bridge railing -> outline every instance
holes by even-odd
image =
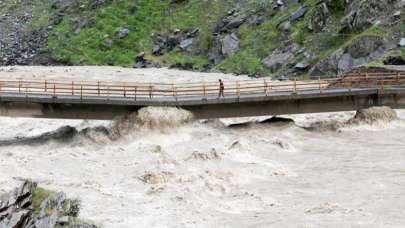
[[[197,82],[172,84],[166,83],[140,83],[118,82],[96,81],[74,81],[28,80],[0,80],[0,94],[9,93],[23,95],[28,97],[34,95],[49,95],[56,99],[60,96],[70,96],[79,97],[84,100],[87,97],[98,97],[106,99],[112,98],[145,99],[182,99],[190,97],[198,97],[203,98],[217,97],[219,93],[219,82]],[[319,78],[316,80],[300,80],[278,81],[265,78],[260,79],[244,80],[224,81],[224,91],[225,97],[239,97],[249,95],[270,95],[274,93],[289,93],[293,94],[305,91],[317,91],[321,93],[326,90],[331,89],[344,88],[348,89],[355,88],[377,88],[382,89],[387,86],[400,86],[405,85],[405,73],[364,73],[360,74],[347,74],[342,76],[324,79]]]

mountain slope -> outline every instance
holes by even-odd
[[[215,0],[211,1],[191,0],[104,0],[69,1],[52,0],[8,0],[0,2],[3,6],[1,11],[0,30],[1,43],[0,64],[58,64],[81,65],[120,65],[130,67],[166,66],[201,71],[220,71],[249,75],[289,77],[299,76],[303,77],[343,73],[361,65],[381,65],[385,59],[387,63],[401,63],[405,54],[399,43],[404,34],[403,1],[355,0],[301,0],[260,0],[256,1],[244,0]],[[9,32],[2,31],[18,31],[19,36],[8,36]],[[18,26],[5,26],[11,21]]]

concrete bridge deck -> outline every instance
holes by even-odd
[[[99,119],[112,119],[118,115],[129,113],[146,106],[170,106],[183,108],[192,112],[200,119],[215,118],[310,113],[321,112],[344,111],[355,110],[372,106],[385,105],[394,108],[405,108],[405,75],[398,73],[375,73],[363,75],[345,75],[338,78],[326,79],[281,82],[264,79],[237,81],[225,81],[225,98],[218,98],[219,87],[218,82],[172,84],[141,84],[100,82],[50,81],[0,81],[0,116],[52,118]]]

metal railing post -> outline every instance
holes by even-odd
[[[268,96],[268,84],[265,78],[264,81],[264,91],[266,96]]]
[[[178,100],[177,92],[177,88],[173,85],[173,95],[176,101]]]
[[[298,79],[294,78],[294,92],[296,95],[297,91],[297,80]]]
[[[397,72],[397,83],[400,83],[400,72]]]
[[[123,90],[124,98],[126,98],[126,85],[124,83],[123,88],[124,92]]]
[[[239,81],[236,81],[236,94],[239,99],[240,97],[240,85]]]
[[[44,88],[46,93],[47,91],[47,80],[45,80],[45,87]]]
[[[72,88],[70,89],[72,89],[71,93],[73,97],[74,95],[74,82],[72,80],[72,86],[71,84]]]
[[[98,96],[100,96],[100,80],[99,82],[98,80],[97,85]]]
[[[54,81],[53,88],[53,97],[56,97],[56,84]]]
[[[151,100],[153,96],[153,92],[152,89],[153,91],[153,87],[151,84],[149,87],[149,97]]]
[[[137,86],[135,86],[134,89],[134,101],[138,100],[137,99]]]
[[[80,88],[80,100],[84,99],[83,98],[83,86],[81,83]]]

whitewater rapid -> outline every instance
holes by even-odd
[[[405,123],[405,112],[399,111],[400,120],[389,123],[351,125],[335,130],[319,127],[338,122],[342,123],[350,119],[355,113],[337,113],[290,116],[297,123],[249,124],[235,125],[235,123],[245,123],[247,119],[237,119],[217,121],[191,121],[179,122],[178,126],[155,125],[151,128],[138,124],[124,136],[116,140],[95,134],[86,137],[79,135],[69,142],[48,142],[43,145],[19,145],[0,147],[0,179],[1,193],[16,187],[21,179],[30,178],[51,189],[65,192],[72,197],[79,197],[82,201],[82,216],[106,227],[331,227],[401,227],[405,222],[403,216],[405,197]],[[0,118],[2,138],[32,136],[53,130],[69,124],[79,130],[89,127],[116,125],[102,121],[81,121],[22,119]],[[317,122],[323,122],[316,128],[307,128]],[[156,112],[148,115],[160,115]],[[263,120],[262,118],[248,120]]]
[[[68,140],[45,140],[40,144],[15,144],[0,147],[0,194],[8,191],[19,185],[21,179],[30,178],[49,189],[66,192],[69,197],[79,197],[82,202],[81,217],[93,221],[106,228],[163,227],[222,227],[226,228],[289,227],[333,228],[348,227],[403,227],[405,206],[405,111],[398,111],[399,120],[387,122],[347,124],[355,112],[286,116],[296,122],[258,123],[270,117],[197,121],[182,110],[149,109],[139,114],[110,121],[55,120],[11,118],[0,118],[0,140],[23,139],[53,132],[64,126],[70,126],[77,130]],[[201,74],[168,70],[153,69],[142,71],[118,68],[73,68],[10,67],[0,69],[0,77],[13,78],[17,77],[58,78],[62,75],[66,79],[79,76],[92,79],[103,78],[110,80],[157,81],[179,81],[212,80],[219,78],[231,78],[235,76],[216,74]]]

